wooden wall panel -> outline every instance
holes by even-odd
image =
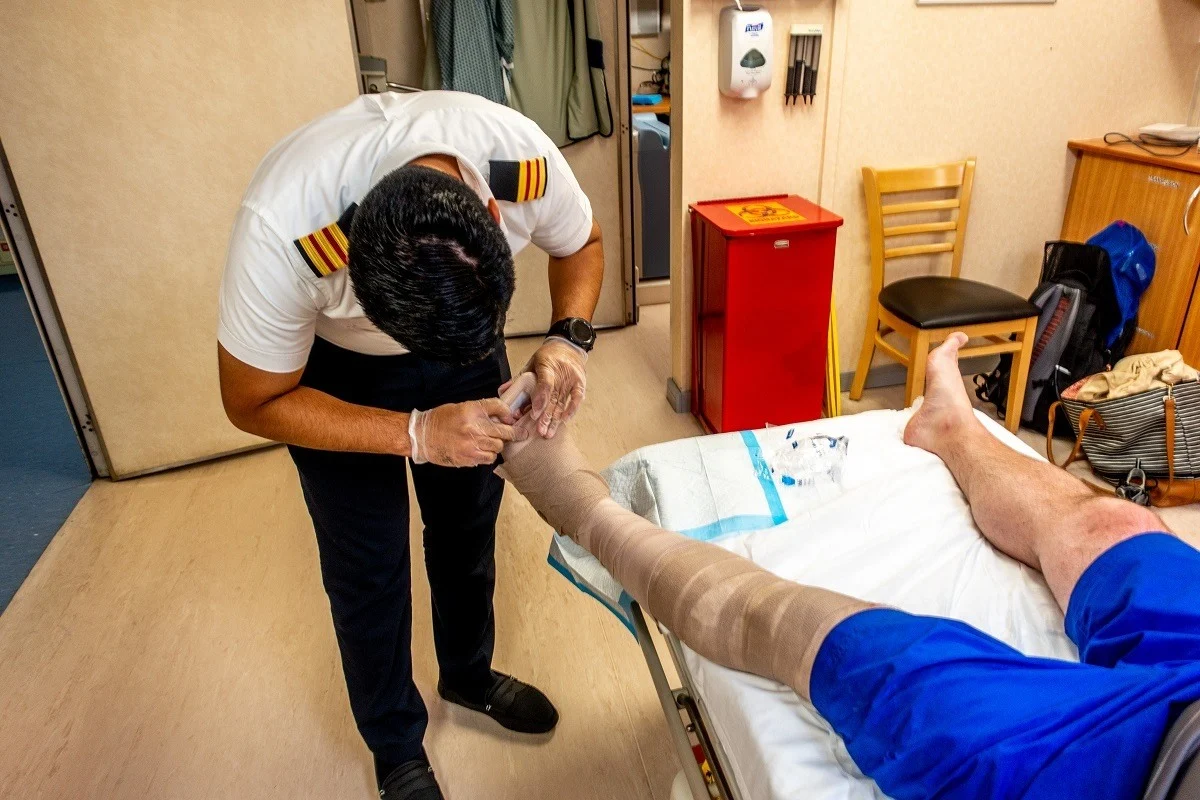
[[[35,4],[0,0],[0,53],[0,133],[115,476],[125,476],[257,444],[228,424],[220,407],[215,363],[217,291],[235,208],[259,160],[276,141],[302,123],[351,100],[356,95],[356,74],[345,0],[208,0],[198,3],[158,3],[145,0],[49,0]]]
[[[1200,191],[1200,175],[1166,166],[1147,164],[1084,153],[1076,168],[1073,186],[1064,216],[1062,238],[1072,241],[1086,241],[1116,220],[1123,220],[1137,227],[1154,247],[1157,265],[1151,285],[1140,301],[1138,312],[1138,330],[1127,351],[1130,355],[1177,348],[1197,276],[1197,264],[1200,259],[1200,231],[1189,234],[1185,228],[1184,215],[1193,192]]]

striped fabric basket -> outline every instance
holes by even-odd
[[[1085,402],[1064,398],[1055,404],[1064,410],[1077,436],[1075,446],[1064,467],[1084,454],[1095,473],[1111,483],[1120,484],[1139,463],[1147,478],[1154,505],[1178,505],[1200,499],[1200,435],[1200,381],[1189,381],[1172,387],[1157,389],[1125,397],[1095,402]],[[1056,409],[1052,407],[1049,431],[1054,431],[1053,420]],[[1047,455],[1054,460],[1048,434]]]

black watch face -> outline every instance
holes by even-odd
[[[583,346],[588,346],[593,343],[595,336],[593,327],[585,320],[577,318],[570,321],[569,326],[569,337],[575,342]]]

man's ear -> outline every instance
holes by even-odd
[[[501,214],[497,202],[494,198],[490,198],[488,202],[488,211],[497,224],[500,224],[501,220]]]

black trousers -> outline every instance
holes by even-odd
[[[405,457],[290,448],[316,532],[323,582],[329,599],[352,710],[361,734],[378,761],[399,763],[419,756],[429,716],[412,678],[409,510]],[[490,467],[458,468],[411,464],[412,477],[424,524],[424,553],[432,599],[434,640],[442,680],[452,687],[475,687],[489,681],[494,642],[493,598],[495,525],[505,484]],[[492,396],[510,375],[503,341],[489,359],[463,368],[441,364],[410,355],[370,356],[350,352],[317,338],[300,383],[353,403],[403,412]]]

